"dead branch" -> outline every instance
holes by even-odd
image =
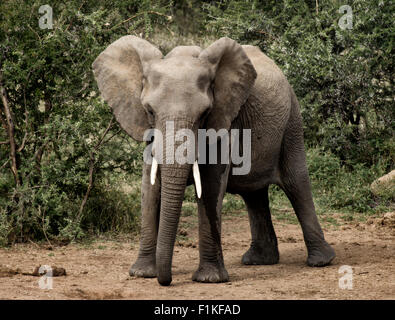
[[[0,171],[1,170],[5,167],[7,167],[5,166],[9,163],[10,159],[7,159],[5,163],[0,167]]]
[[[18,154],[20,152],[24,149],[25,145],[28,135],[28,112],[25,106],[25,133],[21,144],[18,150],[17,149]],[[26,107],[26,102],[25,105]]]
[[[100,147],[102,144],[105,137],[111,128],[112,127],[114,118],[112,117],[106,129],[103,133],[100,139],[94,148],[94,151],[97,151]]]
[[[76,221],[80,221],[85,206],[88,200],[91,191],[93,187],[94,177],[95,167],[96,161],[95,156],[95,152],[100,148],[103,143],[105,136],[107,135],[113,124],[114,117],[112,117],[107,127],[103,133],[97,144],[95,146],[90,153],[89,158],[90,156],[89,165],[89,176],[88,187],[83,200],[81,204],[79,212],[77,216]]]
[[[148,11],[146,11],[138,13],[121,22],[110,29],[111,30],[112,30],[129,21],[132,20],[137,17],[146,14],[151,14],[160,16],[165,17],[168,21],[172,21],[172,16],[169,16],[165,14],[158,12],[150,10]]]
[[[28,134],[26,133],[28,132],[26,132],[22,141],[22,143],[18,150],[17,151],[18,153],[22,151],[24,149]]]
[[[43,217],[42,218],[42,230],[45,237],[47,241],[50,246],[51,248],[52,246],[52,244],[49,239],[46,233],[45,228],[45,216],[44,212],[41,211],[41,206],[38,206],[39,216]]]
[[[18,171],[17,152],[17,148],[15,140],[15,130],[13,118],[11,110],[8,102],[7,95],[5,88],[3,85],[2,73],[0,69],[0,92],[3,105],[3,111],[6,117],[6,122],[7,128],[10,147],[11,167],[14,177],[16,186],[18,187],[21,185],[19,176]]]
[[[41,145],[38,149],[34,157],[36,162],[36,167],[40,172],[41,168],[41,162],[44,150],[48,143],[48,142],[42,144]],[[52,109],[53,106],[51,101],[47,98],[45,101],[45,114],[47,115],[44,120],[44,124],[47,124],[49,120],[49,113]],[[46,136],[46,134],[45,133],[44,136],[44,140]]]
[[[79,12],[84,4],[85,4],[86,0],[82,1],[82,2],[80,6],[77,11],[78,12]],[[68,25],[65,31],[69,31],[68,30],[71,26],[73,22],[73,21],[72,19],[69,25]]]
[[[20,148],[16,151],[20,152],[24,149],[26,141],[27,141],[28,133],[28,115],[29,115],[27,107],[26,98],[25,88],[24,87],[23,94],[24,103],[25,113],[25,122],[24,120],[25,126],[25,132]],[[28,78],[30,77],[30,73],[29,72]]]
[[[4,129],[7,131],[7,125],[5,120],[2,115],[2,110],[0,107],[0,121]]]
[[[260,34],[262,34],[266,35],[270,38],[275,39],[273,40],[278,40],[278,38],[277,38],[270,33],[267,32],[262,30],[257,30],[256,32]]]

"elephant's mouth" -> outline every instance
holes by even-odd
[[[197,197],[201,199],[202,191],[202,187],[198,161],[198,144],[196,143],[197,135],[197,122],[187,118],[179,118],[163,117],[157,127],[162,128],[155,132],[151,153],[152,162],[151,165],[150,179],[151,185],[155,184],[159,166],[166,163],[165,167],[171,167],[175,170],[186,165],[192,165],[192,173]],[[181,148],[181,152],[177,152],[179,148]],[[187,156],[183,157],[186,151]],[[184,133],[188,132],[189,136]],[[159,137],[156,135],[162,135]]]
[[[201,181],[199,168],[198,164],[198,160],[195,160],[195,161],[192,167],[193,177],[196,190],[197,197],[201,199],[202,191],[202,186]],[[150,179],[151,185],[154,185],[156,181],[156,178],[158,170],[158,166],[159,166],[158,162],[154,156],[152,156],[152,162],[151,166]]]

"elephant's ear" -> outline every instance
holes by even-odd
[[[225,37],[216,41],[200,53],[199,59],[208,63],[214,75],[214,104],[207,121],[207,127],[217,130],[224,128],[228,130],[232,122],[238,114],[241,106],[245,103],[249,95],[250,89],[253,87],[257,74],[251,62],[241,46],[235,41],[229,38]]]
[[[143,137],[144,131],[150,127],[147,115],[141,104],[140,97],[142,89],[143,69],[146,68],[151,60],[162,58],[162,53],[155,47],[147,41],[134,36],[129,35],[121,38],[114,42],[103,51],[96,59],[92,65],[94,74],[98,84],[99,89],[104,100],[108,103],[121,127],[131,136],[136,140],[143,141]]]

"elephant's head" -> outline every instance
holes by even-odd
[[[99,55],[93,64],[93,69],[102,96],[112,109],[115,116],[121,127],[136,140],[143,141],[144,131],[153,127],[163,133],[165,149],[167,139],[174,139],[166,129],[166,121],[173,121],[174,127],[173,133],[181,129],[189,129],[195,134],[196,142],[198,128],[229,129],[232,122],[238,114],[241,106],[245,103],[256,77],[256,72],[249,59],[239,44],[228,38],[222,38],[203,50],[198,47],[177,47],[164,57],[159,50],[148,42],[135,36],[124,36],[113,43]],[[161,181],[161,194],[160,217],[157,250],[157,261],[158,280],[163,286],[171,283],[171,263],[178,222],[187,180],[191,170],[192,164],[167,163],[166,158],[177,148],[176,144],[172,150],[161,150],[164,157],[163,162],[159,166]],[[154,160],[152,167],[152,173],[155,178],[157,165]]]

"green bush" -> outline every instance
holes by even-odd
[[[234,213],[236,213],[242,210],[246,210],[245,204],[243,199],[238,195],[228,194],[226,194],[224,198],[222,210],[225,214]]]
[[[382,211],[387,206],[391,206],[391,196],[379,198],[375,197],[371,191],[370,186],[375,179],[383,175],[382,166],[378,165],[369,167],[363,164],[357,164],[352,167],[342,164],[341,160],[337,157],[329,152],[319,148],[308,149],[307,158],[314,197],[318,205],[321,210],[339,210],[352,212],[371,213],[377,211]]]
[[[344,13],[340,13],[338,8],[345,3],[338,1],[258,1],[237,1],[227,0],[204,5],[207,15],[207,28],[219,36],[229,36],[242,43],[257,45],[280,66],[292,85],[300,101],[306,140],[309,146],[323,146],[325,150],[331,152],[341,159],[342,163],[353,164],[361,163],[370,166],[381,163],[387,171],[394,168],[395,152],[394,134],[395,130],[395,112],[393,96],[393,73],[395,61],[393,43],[393,13],[394,5],[389,1],[372,1],[356,0],[346,2],[353,9],[353,28],[342,30],[337,23]]]
[[[13,242],[31,239],[61,238],[70,239],[81,237],[88,226],[100,230],[111,228],[118,230],[114,223],[103,218],[104,213],[111,214],[113,218],[131,216],[130,221],[121,225],[129,228],[136,212],[126,214],[125,207],[115,204],[115,199],[126,201],[125,197],[117,196],[116,188],[105,193],[98,191],[103,182],[110,179],[115,183],[126,176],[130,178],[141,175],[141,157],[143,146],[138,145],[119,128],[108,107],[99,96],[97,86],[91,71],[91,63],[105,47],[127,31],[130,26],[126,21],[130,12],[125,1],[119,1],[121,5],[115,10],[111,1],[81,3],[77,1],[53,4],[54,16],[54,28],[41,30],[38,25],[40,1],[10,1],[0,2],[0,66],[1,84],[6,93],[7,104],[12,112],[16,150],[16,174],[11,168],[11,153],[9,144],[0,144],[0,202],[2,213],[1,239]],[[141,14],[146,24],[142,24],[141,30],[148,30],[147,24],[151,21],[157,23],[167,20],[159,14]],[[134,5],[130,2],[131,10],[145,10],[156,5],[150,1],[135,1]],[[94,212],[104,220],[95,224],[87,222]],[[6,128],[4,106],[0,105],[1,126]],[[0,130],[0,142],[9,139],[8,130]],[[105,199],[99,207],[97,199]]]
[[[90,196],[87,206],[87,210],[81,223],[83,230],[89,230],[93,233],[101,233],[109,231],[119,233],[128,233],[136,231],[136,227],[139,223],[140,209],[140,188],[135,188],[131,191],[126,192],[116,187],[112,184],[102,184],[97,186]]]
[[[205,4],[207,30],[218,36],[228,36],[242,43],[257,45],[280,66],[292,85],[300,102],[309,161],[311,178],[315,196],[324,210],[343,210],[361,212],[376,210],[388,210],[393,204],[392,196],[374,197],[370,190],[370,182],[395,168],[395,112],[393,94],[394,49],[393,44],[393,3],[389,1],[372,1],[356,0],[347,2],[353,12],[353,29],[341,29],[338,23],[343,14],[338,11],[343,1],[243,1],[225,0]],[[272,203],[283,204],[287,202],[279,188],[273,188]]]

